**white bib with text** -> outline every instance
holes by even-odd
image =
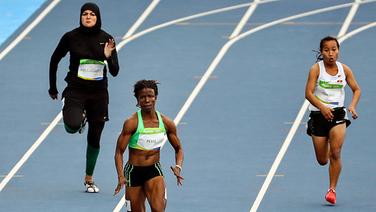
[[[103,78],[104,72],[103,72],[105,64],[104,62],[95,60],[87,59],[81,59],[80,62],[80,64],[78,68],[78,77],[85,80],[95,80],[95,81],[104,79]]]

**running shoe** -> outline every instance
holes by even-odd
[[[79,130],[79,134],[82,134],[84,132],[87,121],[86,112],[84,109],[82,116],[82,120],[81,125]]]
[[[326,194],[325,197],[326,201],[327,201],[332,204],[334,204],[332,205],[336,204],[336,191],[334,189],[330,188]]]
[[[90,182],[86,181],[85,183],[84,181],[84,184],[86,188],[86,192],[89,193],[97,193],[99,192],[99,188],[96,186],[94,182]]]

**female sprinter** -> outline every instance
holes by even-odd
[[[337,61],[339,53],[339,43],[336,38],[327,36],[320,41],[320,54],[318,58],[318,62],[313,65],[309,73],[305,93],[306,98],[310,103],[309,110],[311,111],[308,123],[307,133],[312,137],[313,144],[317,160],[320,165],[325,165],[329,162],[329,188],[324,198],[331,204],[336,204],[336,187],[340,174],[342,165],[341,160],[341,149],[345,139],[346,128],[350,123],[347,117],[346,107],[344,107],[345,93],[344,89],[347,83],[353,92],[352,99],[348,109],[354,120],[358,117],[356,109],[361,93],[360,89],[350,68],[346,65]]]
[[[166,204],[166,192],[162,169],[160,162],[160,149],[165,143],[167,139],[175,151],[175,159],[176,165],[170,168],[177,179],[177,184],[182,185],[183,178],[180,174],[182,170],[183,156],[183,151],[174,122],[166,116],[159,113],[156,109],[156,104],[158,93],[157,81],[152,80],[140,80],[134,86],[134,94],[137,100],[137,105],[141,109],[129,117],[124,123],[122,131],[118,138],[115,156],[115,161],[118,177],[118,184],[115,190],[115,195],[119,192],[124,185],[126,185],[126,207],[132,211],[141,212],[145,212],[145,200],[148,200],[150,207],[153,212],[160,212],[165,210]],[[129,157],[123,171],[123,155],[128,145],[129,147]]]

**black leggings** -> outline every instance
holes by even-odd
[[[83,118],[83,112],[78,109],[72,110],[74,109],[70,109],[68,113],[66,110],[63,114],[64,123],[66,127],[67,132],[71,133],[75,133],[76,132],[80,129]],[[105,122],[103,121],[93,121],[89,120],[87,124],[88,124],[88,132],[87,137],[88,145],[92,146],[94,148],[98,149],[100,146],[100,140],[102,132],[104,128]]]
[[[93,148],[98,149],[100,148],[100,140],[101,136],[105,123],[106,122],[93,121],[89,121],[88,124],[88,132],[87,137],[88,145],[92,146]]]
[[[92,147],[96,149],[100,148],[100,138],[104,127],[105,121],[108,121],[108,95],[107,90],[92,92],[68,87],[64,90],[63,95],[64,99],[63,100],[63,117],[65,128],[68,133],[75,133],[80,130],[83,120],[83,114],[85,110],[88,122],[88,132],[87,136],[88,144]]]

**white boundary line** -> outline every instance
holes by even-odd
[[[344,35],[337,40],[340,42],[341,42],[357,34],[358,34],[358,33],[373,27],[376,27],[376,22],[373,22],[358,28]]]
[[[231,39],[238,35],[240,35],[239,34],[249,19],[250,17],[256,9],[260,0],[254,0],[250,7],[248,9],[245,14],[242,18],[240,22],[239,22],[237,26],[234,30],[232,34],[230,35],[229,39]]]
[[[297,116],[279,152],[276,157],[266,178],[249,212],[256,212],[275,174],[279,165],[283,158],[298,128],[309,105],[309,101],[305,100],[299,111]],[[348,15],[339,33],[344,33],[347,31],[351,21],[357,10],[359,5],[358,5],[359,1],[353,4],[358,6],[355,7],[353,6]],[[341,43],[346,39],[337,39]],[[367,29],[371,27],[366,26],[362,29]],[[359,29],[356,33],[352,33],[353,35],[361,31]],[[371,24],[369,25],[373,26],[376,24]],[[364,3],[369,3],[367,2],[361,2]],[[355,10],[352,8],[356,8]],[[349,38],[349,36],[345,38]]]
[[[134,34],[134,33],[145,20],[152,11],[153,11],[160,1],[161,0],[153,0],[152,2],[143,13],[139,18],[123,37],[123,39],[129,37]]]
[[[59,0],[54,0],[40,13],[36,19],[17,36],[15,40],[13,40],[0,54],[0,61],[23,39],[49,12],[61,1]]]
[[[241,4],[233,6],[217,9],[205,12],[204,12],[190,16],[185,17],[174,20],[160,24],[150,28],[144,30],[131,36],[126,37],[126,38],[117,45],[121,47],[127,43],[136,39],[144,35],[160,29],[163,28],[176,24],[186,21],[206,16],[224,12],[233,10],[238,9],[252,5],[253,3],[244,3],[246,4]],[[268,3],[276,1],[280,1],[278,0],[266,0],[261,2],[258,4]]]
[[[28,159],[31,155],[38,147],[44,140],[52,130],[55,126],[60,120],[62,116],[61,111],[58,115],[46,129],[40,136],[36,141],[27,151],[23,156],[12,169],[1,182],[0,185],[0,193],[6,185],[17,172],[20,168]]]
[[[345,34],[349,27],[359,7],[359,3],[361,3],[361,0],[355,0],[355,2],[351,8],[338,34],[338,37],[343,36]]]
[[[21,167],[28,159],[31,155],[38,147],[59,122],[62,118],[62,113],[60,110],[60,112],[46,129],[42,134],[36,141],[27,151],[23,156],[2,181],[1,180],[0,187],[0,193],[6,185]],[[144,20],[147,18],[144,16],[147,16],[152,12],[149,8],[149,13],[144,13],[138,18]],[[136,28],[134,24],[132,27],[132,30],[135,31],[137,27],[141,24],[139,21],[136,21],[137,25]],[[159,2],[159,0],[154,0],[151,4],[155,5],[154,6],[153,8],[156,6],[154,1]],[[118,51],[119,50],[121,49],[117,47]]]

